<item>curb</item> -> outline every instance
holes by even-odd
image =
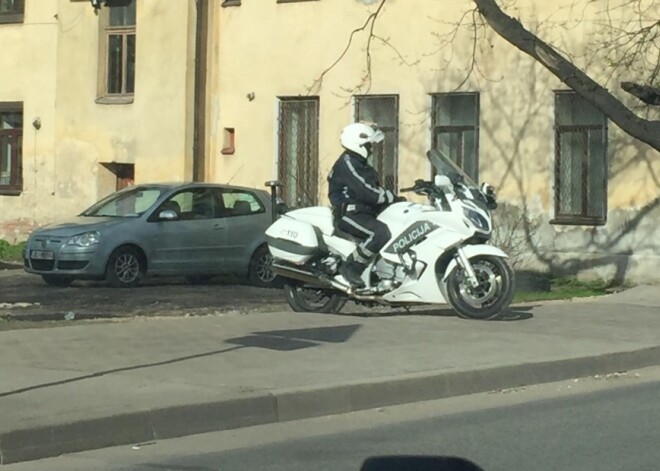
[[[46,458],[63,454],[113,446],[130,444],[257,425],[352,412],[386,406],[423,401],[551,382],[660,365],[660,345],[640,350],[571,359],[525,364],[468,371],[418,374],[328,387],[286,390],[215,402],[176,406],[67,423],[13,431],[0,434],[0,465]]]

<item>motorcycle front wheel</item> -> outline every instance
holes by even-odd
[[[348,299],[343,295],[331,290],[314,287],[305,286],[304,284],[291,283],[287,283],[284,287],[286,298],[289,305],[293,311],[298,312],[333,313],[338,313],[342,308]]]
[[[471,285],[462,267],[457,265],[448,276],[447,283],[447,294],[449,302],[460,317],[469,319],[488,320],[497,317],[501,311],[507,308],[511,302],[515,291],[515,278],[512,270],[504,258],[492,256],[483,255],[471,258],[470,261],[480,284],[475,287]]]

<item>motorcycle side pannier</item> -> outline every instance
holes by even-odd
[[[266,232],[266,236],[269,249],[274,258],[284,260],[296,264],[303,264],[309,260],[313,255],[317,253],[319,247],[316,232],[311,224],[288,217],[283,216],[270,226]]]

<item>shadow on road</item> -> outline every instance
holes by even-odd
[[[0,393],[0,398],[19,394],[39,389],[63,385],[122,372],[167,365],[195,359],[217,355],[251,347],[262,348],[279,351],[289,351],[320,346],[325,343],[342,343],[348,341],[361,326],[360,324],[342,326],[255,332],[250,335],[226,340],[225,343],[234,344],[234,346],[222,349],[179,357],[167,360],[105,370],[75,377],[26,387]]]
[[[350,325],[286,330],[265,331],[253,333],[247,336],[230,339],[226,341],[226,343],[249,347],[256,347],[282,351],[289,351],[319,346],[325,343],[343,343],[349,340],[361,326],[360,324],[354,324]]]

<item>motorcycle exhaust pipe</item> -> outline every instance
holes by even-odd
[[[332,288],[333,284],[330,282],[322,279],[308,271],[288,265],[284,265],[273,261],[272,269],[275,274],[286,278],[290,278],[324,288]]]
[[[351,287],[331,279],[325,278],[320,278],[312,273],[303,269],[293,266],[287,264],[285,265],[277,262],[273,262],[272,269],[274,273],[280,276],[300,281],[322,288],[333,288],[347,294],[351,294],[351,298],[358,300],[378,302],[378,297],[374,295],[362,295],[351,293]]]

